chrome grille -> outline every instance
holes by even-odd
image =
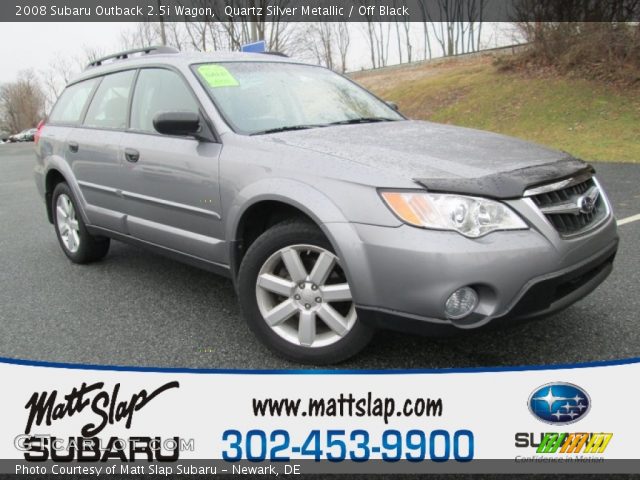
[[[605,199],[595,178],[590,177],[579,179],[571,179],[551,185],[534,188],[526,192],[546,218],[563,237],[572,236],[581,234],[595,227],[605,219],[608,213]],[[557,189],[552,188],[557,184]]]

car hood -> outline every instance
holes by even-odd
[[[521,140],[489,132],[422,121],[403,121],[337,126],[279,133],[261,137],[265,140],[332,156],[411,179],[433,191],[441,191],[474,194],[498,198],[513,198],[521,196],[526,188],[573,175],[584,170],[593,170],[589,165],[564,153]]]

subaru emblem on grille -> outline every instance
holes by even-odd
[[[578,198],[577,203],[578,208],[581,213],[588,214],[592,213],[595,208],[597,199],[599,195],[599,191],[596,187],[592,187],[586,194]]]
[[[537,187],[525,191],[525,196],[531,196],[533,204],[538,208],[548,222],[565,238],[585,233],[595,228],[610,217],[610,210],[598,183],[594,177],[590,177],[585,180],[581,178],[578,183],[573,179],[564,180],[565,183],[558,182],[545,186]]]
[[[575,198],[560,202],[547,205],[539,208],[544,215],[553,215],[570,214],[575,215],[586,214],[590,214],[594,212],[600,193],[598,187],[594,185],[590,188],[582,195],[577,198]]]
[[[583,213],[588,214],[592,212],[595,206],[595,202],[589,197],[587,196],[583,196],[579,198],[577,203],[581,213]]]

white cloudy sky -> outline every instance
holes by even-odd
[[[120,39],[120,31],[124,28],[130,28],[131,24],[121,23],[56,23],[40,22],[38,23],[2,23],[0,29],[0,83],[13,80],[20,70],[32,68],[37,71],[47,68],[50,62],[61,56],[66,57],[81,56],[84,45],[94,48],[102,48],[108,51],[119,47]]]
[[[95,49],[108,53],[122,50],[121,35],[123,30],[135,28],[133,23],[99,22],[52,23],[42,22],[39,23],[2,23],[0,30],[0,83],[12,81],[21,70],[32,69],[37,73],[48,68],[49,64],[60,58],[83,58],[84,48]],[[348,66],[351,71],[368,67],[369,56],[362,26],[353,24],[352,29],[350,52],[348,59]],[[496,24],[486,24],[483,30],[483,41],[486,47],[512,43],[511,35],[504,32],[504,27]],[[397,63],[396,48],[389,48],[389,64]],[[423,27],[419,24],[415,24],[416,34]],[[438,56],[436,51],[433,56]]]

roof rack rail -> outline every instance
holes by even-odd
[[[96,59],[87,65],[86,69],[94,67],[101,66],[104,61],[111,60],[115,61],[127,59],[130,55],[139,54],[145,55],[154,54],[181,53],[180,51],[172,47],[162,46],[149,46],[149,47],[134,49],[121,52]]]
[[[273,55],[283,57],[289,58],[290,57],[286,54],[281,52],[271,51],[265,51],[260,53],[269,55]]]

